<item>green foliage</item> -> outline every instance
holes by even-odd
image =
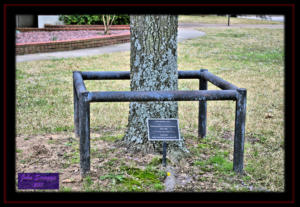
[[[65,24],[70,25],[85,25],[98,24],[102,24],[101,15],[61,15],[59,18],[59,20],[63,21]]]
[[[126,25],[130,24],[130,19],[129,15],[123,14],[119,15],[116,15],[115,19],[113,23],[113,24],[118,25]]]
[[[67,126],[58,126],[53,130],[56,132],[71,131],[73,130],[73,127]]]
[[[126,166],[122,166],[120,169],[124,172],[127,172],[125,173],[133,179],[129,181],[133,184],[132,181],[138,182],[134,185],[140,186],[144,188],[151,187],[149,188],[154,187],[154,189],[158,190],[163,188],[161,181],[162,180],[163,180],[165,173],[164,171],[161,171],[150,166],[147,166],[146,169],[143,170],[138,168]]]
[[[157,184],[154,184],[154,189],[157,190],[164,190],[164,188],[163,184],[159,183],[155,183]]]
[[[115,142],[117,140],[123,139],[121,138],[125,135],[121,134],[119,135],[112,136],[110,135],[105,135],[99,138],[101,140],[111,142]]]
[[[22,71],[18,70],[17,72],[16,70],[16,78],[18,79],[22,79],[26,77],[26,73]]]
[[[75,154],[71,159],[71,163],[74,164],[78,164],[80,162],[80,158],[79,154]]]
[[[63,21],[66,25],[103,25],[102,15],[100,14],[96,14],[98,15],[61,15],[59,16],[59,20]],[[123,14],[121,15],[116,15],[114,22],[111,24],[116,25],[125,25],[130,23],[129,16],[130,15]]]
[[[221,155],[216,155],[214,156],[209,159],[210,163],[220,165],[222,165],[225,161],[224,157]]]
[[[156,157],[154,157],[149,164],[149,165],[156,166],[161,164],[162,162],[162,158]]]
[[[205,163],[207,162],[203,161],[196,160],[193,164],[196,166],[204,166],[207,164]]]
[[[111,186],[117,191],[125,191],[129,192],[133,191],[138,192],[150,190],[159,191],[164,189],[164,185],[161,182],[164,176],[164,172],[153,168],[148,166],[147,168],[143,170],[138,168],[126,166],[127,165],[122,165],[119,169],[121,170],[117,173],[111,172],[106,174],[99,177],[100,180],[107,180],[109,181]]]
[[[17,154],[18,153],[22,153],[23,150],[20,149],[16,149]]]
[[[84,178],[83,182],[83,186],[86,192],[87,191],[91,191],[91,186],[93,185],[93,181],[91,177],[92,176],[88,176]]]
[[[125,175],[119,174],[107,174],[109,175],[100,176],[99,178],[100,180],[111,179],[113,184],[120,183],[121,183],[126,180],[124,176]]]
[[[207,144],[203,143],[199,143],[198,146],[199,149],[205,149],[211,147]]]
[[[226,154],[225,152],[224,155],[220,154],[218,154],[210,158],[208,161],[209,164],[213,164],[215,168],[215,170],[218,170],[220,172],[231,172],[233,169],[233,164],[232,162],[227,160],[224,156]]]
[[[66,192],[71,192],[73,190],[71,189],[73,188],[69,187],[62,186],[61,191]]]
[[[230,31],[230,34],[227,30],[226,32],[222,33],[224,32],[216,34],[217,37],[221,37],[232,38],[239,38],[244,37],[248,34],[244,33],[237,33],[233,31],[232,34]]]

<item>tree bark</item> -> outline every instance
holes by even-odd
[[[178,90],[177,61],[177,37],[178,17],[174,15],[136,15],[130,17],[131,43],[131,56],[130,60],[131,68],[130,74],[132,91],[159,91]],[[128,123],[127,131],[122,141],[131,151],[141,151],[145,153],[154,152],[162,152],[162,142],[148,142],[147,125],[147,118],[178,118],[178,106],[177,102],[131,102]],[[188,153],[183,141],[178,142],[168,142],[168,153],[170,153],[174,161],[177,161]]]

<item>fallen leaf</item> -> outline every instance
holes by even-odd
[[[76,181],[70,179],[66,179],[61,182],[66,183],[71,183]]]

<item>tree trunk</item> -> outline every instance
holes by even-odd
[[[131,57],[130,61],[131,67],[130,75],[131,81],[131,91],[165,91],[178,89],[177,62],[177,37],[178,17],[174,15],[137,15],[130,17],[131,43]],[[143,153],[156,152],[162,152],[162,142],[158,142],[148,141],[147,127],[146,118],[178,118],[178,106],[177,102],[130,102],[130,112],[128,120],[128,126],[127,131],[122,141],[131,151],[142,151]],[[185,148],[184,141],[176,142],[168,142],[168,149],[169,157],[176,161],[182,158],[189,151]]]
[[[112,18],[110,14],[107,15],[102,15],[102,19],[104,26],[104,35],[109,35],[110,33],[110,27],[112,24],[115,18],[115,15],[112,15]]]

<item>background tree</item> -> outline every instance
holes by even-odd
[[[132,91],[165,91],[178,89],[177,54],[177,38],[178,16],[172,15],[134,15],[130,17],[131,43],[131,55],[130,59],[131,69],[130,73],[131,83],[130,87]],[[122,141],[123,145],[127,146],[130,151],[141,151],[145,153],[162,151],[162,142],[148,142],[147,126],[146,122],[147,118],[178,118],[178,106],[177,102],[131,102],[128,123],[127,131]],[[173,161],[177,161],[188,153],[183,141],[179,142],[170,142],[168,148],[169,158],[173,158]]]
[[[116,16],[115,15],[111,15],[107,14],[106,15],[102,15],[102,19],[104,26],[104,32],[105,36],[106,34],[110,34],[110,27],[114,21],[114,20]]]

